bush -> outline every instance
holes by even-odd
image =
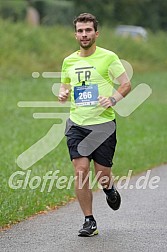
[[[41,20],[41,23],[47,25],[52,25],[59,24],[66,25],[70,23],[74,16],[74,7],[72,2],[66,1],[54,1],[56,2],[50,1],[46,2],[45,0],[44,5],[43,12],[43,16]]]

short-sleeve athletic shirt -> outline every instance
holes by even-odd
[[[113,82],[112,80],[120,76],[125,70],[121,62],[118,57],[114,52],[104,49],[100,47],[96,47],[95,51],[91,56],[83,57],[79,56],[79,51],[75,52],[64,59],[62,67],[62,71],[61,82],[64,84],[71,84],[71,98],[70,119],[75,123],[79,125],[93,125],[108,122],[115,119],[115,115],[114,111],[111,107],[107,109],[103,107],[98,103],[94,105],[88,106],[77,106],[74,97],[74,88],[77,86],[87,85],[91,85],[96,84],[98,87],[98,92],[99,96],[109,97],[112,96],[113,88]]]

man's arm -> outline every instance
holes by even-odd
[[[112,94],[112,98],[111,97],[107,98],[105,97],[99,96],[99,101],[101,106],[108,108],[108,107],[113,106],[119,101],[125,97],[131,90],[131,83],[126,73],[124,71],[124,73],[120,75],[117,79],[120,84],[120,85],[113,95]],[[113,97],[114,99],[112,99]],[[115,103],[114,101],[115,100]]]
[[[65,102],[68,98],[70,92],[71,86],[70,88],[70,84],[61,84],[59,92],[58,100],[61,102]]]

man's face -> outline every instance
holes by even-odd
[[[80,45],[83,49],[88,49],[95,43],[96,39],[98,36],[98,31],[95,32],[93,24],[93,22],[85,22],[87,23],[81,22],[77,22],[76,25],[76,29],[75,36]]]

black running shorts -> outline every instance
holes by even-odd
[[[90,161],[92,159],[99,164],[107,167],[111,167],[113,163],[114,162],[112,162],[115,150],[117,140],[116,139],[116,124],[115,120],[105,123],[99,125],[81,126],[76,124],[69,119],[67,121],[65,134],[67,138],[67,143],[71,160],[81,157],[88,157]]]

